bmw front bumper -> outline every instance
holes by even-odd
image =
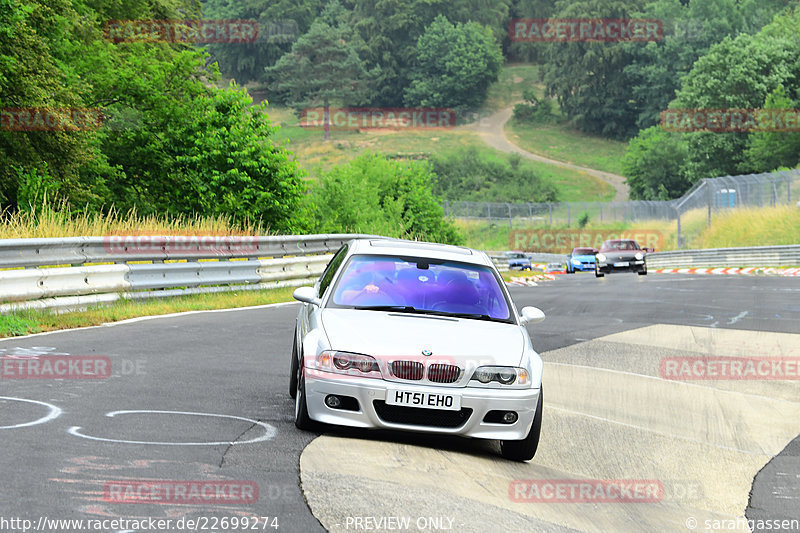
[[[467,387],[447,387],[388,381],[377,378],[363,378],[306,369],[305,380],[306,401],[309,415],[313,420],[328,424],[364,428],[397,430],[456,435],[476,438],[506,440],[520,440],[526,437],[530,429],[536,410],[540,389],[510,389]],[[461,397],[461,412],[409,407],[391,407],[395,421],[387,420],[385,401],[389,387],[414,392],[425,392],[439,394],[455,394]],[[354,398],[358,401],[358,410],[334,409],[325,404],[325,399],[330,395]],[[518,414],[517,421],[511,424],[483,421],[489,411],[512,411]],[[425,419],[426,424],[440,419],[459,424],[454,427],[397,421],[398,415],[407,420]],[[463,417],[463,422],[451,418],[459,416]],[[465,410],[471,410],[467,416]]]

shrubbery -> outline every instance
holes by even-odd
[[[434,156],[432,162],[437,178],[434,184],[434,192],[446,200],[494,201],[499,202],[550,202],[557,201],[557,188],[551,183],[542,179],[529,167],[522,164],[521,156],[515,154],[509,155],[506,160],[483,157],[473,146],[451,154]]]
[[[539,99],[532,90],[527,90],[522,93],[525,102],[516,104],[513,111],[513,117],[517,122],[532,124],[549,124],[555,122],[557,117],[554,113],[554,105],[552,100],[547,98]]]
[[[388,160],[379,155],[367,153],[346,164],[340,165],[323,174],[311,189],[310,201],[313,205],[314,218],[313,231],[325,233],[366,233],[395,237],[416,238],[424,240],[453,244],[461,244],[463,239],[451,222],[445,219],[443,211],[431,189],[431,184],[435,179],[429,164],[425,162]]]

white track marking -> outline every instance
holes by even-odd
[[[5,400],[22,402],[36,404],[49,408],[49,413],[43,417],[33,421],[9,426],[0,426],[0,430],[9,429],[15,429],[37,425],[46,423],[58,417],[62,413],[61,409],[51,404],[45,402],[34,400],[20,398],[0,396],[0,400]]]
[[[79,431],[83,428],[79,426],[73,426],[68,429],[68,433],[75,436],[96,441],[126,444],[163,445],[168,446],[209,446],[232,445],[249,444],[267,441],[273,439],[277,432],[274,426],[248,418],[221,414],[177,411],[151,410],[126,410],[122,411],[114,411],[106,414],[107,417],[115,417],[116,415],[137,414],[167,414],[235,419],[261,426],[265,431],[265,435],[244,441],[196,442],[177,442],[137,441],[105,438],[86,435]]]

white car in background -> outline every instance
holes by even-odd
[[[314,287],[298,287],[293,296],[303,304],[298,315],[291,363],[290,392],[296,401],[295,422],[300,429],[312,429],[315,422],[344,426],[436,433],[500,440],[502,455],[510,460],[530,460],[538,447],[542,413],[542,360],[534,349],[524,324],[542,321],[545,315],[535,307],[524,307],[518,315],[504,283],[490,258],[485,253],[462,247],[389,239],[351,240],[336,253]]]

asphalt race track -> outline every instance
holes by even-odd
[[[547,313],[545,322],[528,327],[545,363],[542,440],[536,458],[527,464],[503,461],[494,442],[393,433],[332,430],[319,437],[293,427],[294,404],[287,392],[291,338],[297,306],[293,304],[231,311],[191,313],[0,341],[4,366],[46,356],[87,356],[111,362],[111,375],[101,379],[0,379],[0,531],[17,532],[23,519],[52,532],[88,530],[85,524],[53,524],[50,520],[171,519],[171,527],[161,531],[186,531],[186,520],[206,520],[190,530],[235,531],[230,518],[260,520],[258,530],[287,531],[748,531],[745,525],[710,530],[706,525],[745,516],[754,519],[800,519],[800,441],[789,444],[800,432],[800,380],[664,379],[663,361],[700,356],[800,358],[800,279],[756,276],[611,275],[601,279],[578,273],[533,287],[511,288],[517,306],[536,305]],[[660,488],[656,497],[615,501],[565,499],[536,501],[534,488],[579,479],[595,487],[639,483]],[[202,502],[179,497],[133,501],[113,487],[168,486],[169,482],[257,487],[257,496],[250,500],[219,491]],[[154,531],[143,525],[137,528],[107,527],[101,531]]]

